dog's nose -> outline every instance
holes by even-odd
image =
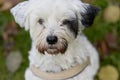
[[[49,44],[53,44],[57,43],[58,39],[57,36],[47,36],[47,39],[46,39],[48,43]]]

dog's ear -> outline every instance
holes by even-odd
[[[81,22],[83,26],[87,27],[92,25],[96,15],[97,15],[100,9],[94,6],[87,4],[84,5],[85,11],[80,13],[82,18],[81,21]]]
[[[28,5],[29,5],[28,1],[23,1],[25,2],[22,2],[17,5],[10,10],[14,17],[16,22],[22,27],[25,27],[26,30],[30,29],[28,28],[30,27],[24,24],[28,21],[26,20],[28,13],[27,14]]]

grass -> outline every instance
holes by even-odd
[[[24,80],[24,74],[25,70],[28,65],[28,52],[30,48],[30,38],[28,32],[26,32],[22,29],[23,30],[20,30],[18,35],[14,37],[16,38],[14,38],[15,40],[15,50],[19,50],[22,54],[23,58],[23,61],[20,68],[18,68],[20,69],[16,71],[18,72],[16,72],[13,74],[12,74],[6,70],[5,59],[5,57],[3,55],[2,49],[0,46],[0,80]],[[16,45],[19,44],[21,45]]]

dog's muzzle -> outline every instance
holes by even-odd
[[[41,43],[36,46],[39,52],[44,54],[46,52],[49,54],[60,54],[58,53],[64,54],[67,49],[68,45],[67,40],[63,38],[58,38],[58,37],[54,35],[50,36],[52,35],[46,37],[46,43]]]

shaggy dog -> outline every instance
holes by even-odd
[[[97,52],[94,48],[89,42],[83,34],[82,31],[85,27],[92,25],[93,21],[99,10],[99,9],[86,3],[84,3],[79,0],[28,0],[30,1],[25,1],[18,4],[18,5],[11,9],[11,13],[12,13],[14,17],[16,22],[22,27],[23,27],[30,32],[30,36],[32,40],[32,46],[30,51],[29,52],[29,58],[30,62],[29,67],[26,71],[25,76],[25,80],[94,80],[94,77],[99,67],[99,60]]]

